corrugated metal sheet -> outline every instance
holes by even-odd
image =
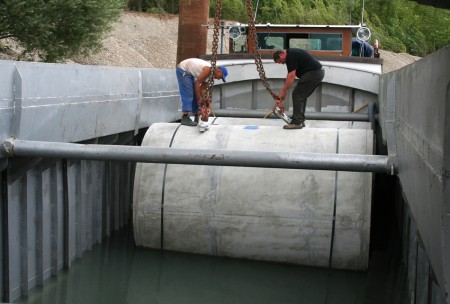
[[[32,161],[24,168],[23,159],[16,159],[2,173],[2,211],[3,249],[4,268],[3,288],[4,300],[11,301],[28,294],[29,290],[36,286],[42,286],[49,277],[57,275],[59,270],[70,267],[71,263],[94,245],[101,242],[104,237],[130,223],[133,178],[135,165],[127,162],[51,160]]]

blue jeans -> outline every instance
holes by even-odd
[[[176,72],[182,104],[182,111],[185,112],[197,113],[199,108],[198,105],[195,92],[195,78],[190,74],[186,72],[181,68],[177,67]]]

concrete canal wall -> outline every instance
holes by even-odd
[[[381,76],[379,98],[380,122],[389,154],[398,156],[398,175],[409,210],[405,215],[403,231],[406,242],[404,247],[404,260],[407,264],[410,303],[450,303],[450,221],[450,83],[450,45],[435,53],[399,70]],[[429,295],[433,302],[425,302]]]

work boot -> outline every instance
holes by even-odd
[[[285,125],[284,124],[283,129],[301,129],[303,128],[303,124],[302,123],[298,124],[291,124],[293,123]]]
[[[192,126],[197,126],[197,123],[193,121],[188,117],[190,116],[184,116],[183,114],[181,121],[181,125]]]

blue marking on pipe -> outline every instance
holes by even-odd
[[[243,127],[245,128],[243,129],[254,130],[259,129],[260,127],[256,125],[247,125]]]

